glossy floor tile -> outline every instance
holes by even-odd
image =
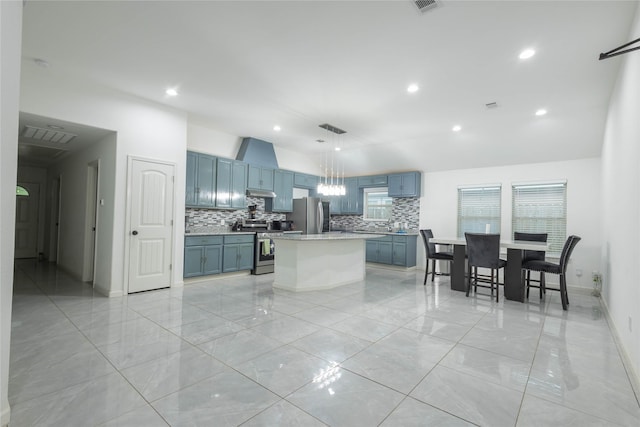
[[[589,295],[570,293],[570,311],[564,312],[556,293],[523,304],[450,291],[447,276],[422,286],[422,271],[397,271],[367,266],[367,280],[330,290],[299,293],[272,289],[273,275],[235,275],[190,283],[181,288],[160,290],[107,299],[48,263],[25,260],[16,262],[13,308],[9,392],[12,426],[426,426],[640,426],[640,407],[598,299]]]

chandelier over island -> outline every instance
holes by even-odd
[[[321,165],[322,175],[318,184],[317,189],[318,194],[326,196],[338,196],[346,194],[346,189],[344,183],[344,163],[342,163],[342,174],[340,174],[340,169],[339,160],[336,156],[336,152],[342,148],[336,144],[332,135],[332,147],[325,152],[325,158],[324,165]],[[329,124],[325,123],[318,126],[327,131],[327,135],[331,132],[336,135],[340,135],[347,132]],[[317,142],[323,142],[321,139]]]

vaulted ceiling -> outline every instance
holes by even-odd
[[[273,142],[275,146],[319,156],[328,146],[317,142],[321,138],[341,145],[347,175],[413,169],[428,171],[596,157],[600,155],[608,104],[622,56],[599,62],[597,55],[629,41],[629,29],[638,1],[439,1],[437,7],[421,13],[412,0],[381,1],[29,1],[25,4],[23,30],[23,67],[39,66],[33,60],[46,60],[49,72],[105,86],[180,109],[220,130],[238,136],[251,136]],[[348,132],[337,138],[317,126],[327,122]],[[518,56],[526,48],[535,49],[535,55],[525,61]],[[166,88],[176,88],[178,97],[165,96]],[[408,85],[417,84],[420,90],[409,94]],[[548,112],[543,117],[535,114],[541,108]]]

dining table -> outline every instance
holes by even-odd
[[[537,242],[517,240],[504,240],[500,239],[500,247],[506,249],[507,253],[506,264],[504,274],[504,297],[508,300],[524,302],[526,293],[524,283],[522,279],[522,269],[523,251],[527,250],[538,251],[549,251],[549,244],[545,242]],[[450,285],[452,290],[466,292],[466,240],[464,237],[460,238],[429,238],[429,242],[441,245],[453,245],[453,259],[450,272]]]

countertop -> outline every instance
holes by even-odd
[[[355,233],[376,234],[384,235],[407,236],[416,236],[420,233],[414,230],[409,230],[406,232],[402,233],[398,232],[378,231],[364,231],[357,230],[352,232]]]
[[[226,235],[255,235],[258,231],[231,231],[222,227],[199,227],[195,228],[189,229],[185,231],[185,237],[194,236],[206,236],[217,235],[221,236]],[[277,233],[294,234],[300,234],[302,231],[276,231]]]
[[[383,237],[383,234],[338,232],[328,232],[330,233],[300,235],[302,234],[287,234],[279,236],[273,236],[272,239],[275,240],[309,241],[348,240],[378,238]]]

